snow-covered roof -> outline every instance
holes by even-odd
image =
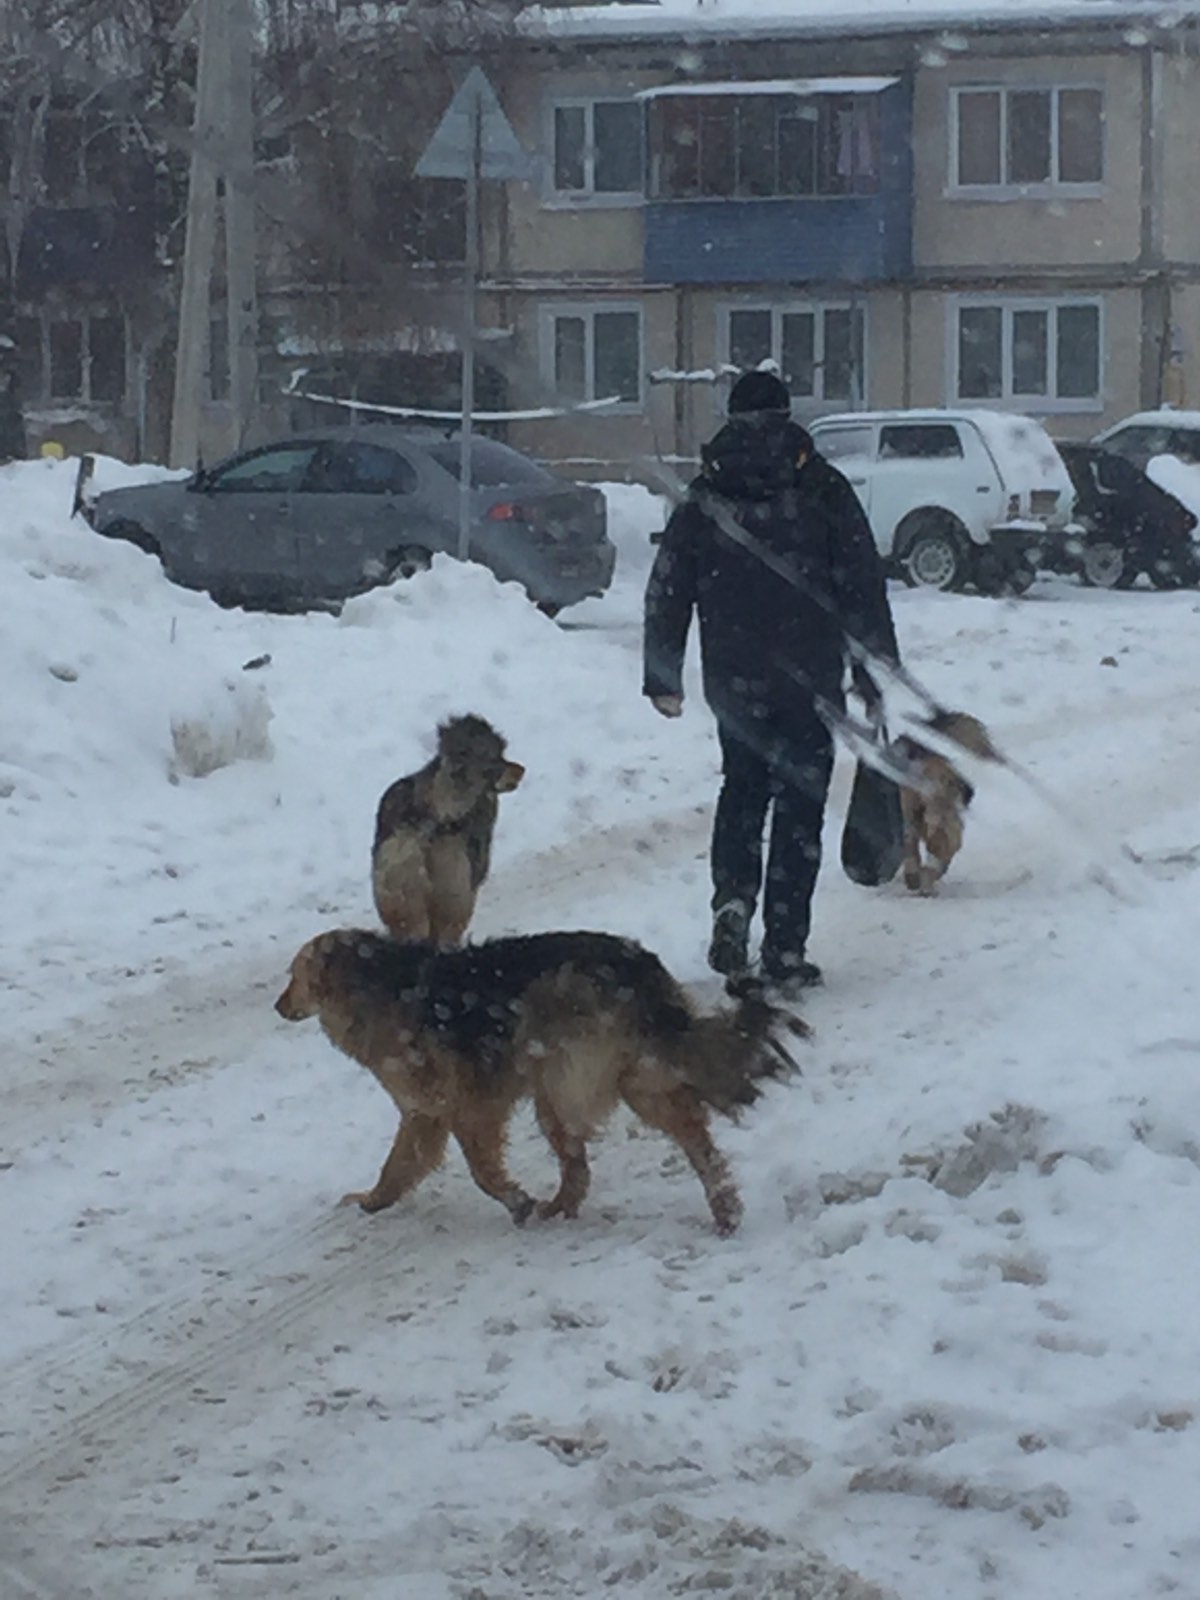
[[[830,427],[859,423],[931,423],[966,422],[975,427],[1003,474],[1007,485],[1014,489],[1052,486],[1064,491],[1070,489],[1070,479],[1061,457],[1041,421],[1023,414],[980,407],[898,409],[836,413],[823,416],[810,425],[819,445],[821,432]]]
[[[1131,414],[1097,436],[1101,442],[1110,435],[1131,426],[1148,427],[1181,428],[1200,431],[1200,410],[1192,410],[1164,407]]]
[[[653,87],[639,92],[635,98],[642,100],[694,96],[706,96],[789,95],[802,97],[826,94],[875,94],[895,85],[901,80],[895,76],[841,76],[800,79],[745,80],[680,83]]]
[[[1169,25],[1188,19],[1200,19],[1200,0],[1060,0],[875,0],[874,5],[867,0],[655,0],[651,3],[620,3],[576,5],[532,5],[520,13],[520,28],[527,36],[569,38],[625,38],[643,36],[690,38],[733,34],[742,37],[784,36],[794,33],[870,33],[949,28],[1052,28],[1094,22],[1139,25]]]

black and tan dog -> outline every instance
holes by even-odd
[[[907,889],[926,896],[932,895],[963,844],[966,811],[975,795],[972,785],[958,772],[950,759],[904,734],[894,742],[893,748],[902,759],[915,765],[920,786],[901,788],[904,835],[903,875]],[[977,758],[998,761],[999,757],[982,722],[965,712],[940,711],[927,719],[925,726],[946,740],[952,741]]]
[[[575,1217],[590,1185],[587,1145],[619,1102],[677,1142],[701,1180],[718,1232],[732,1233],[741,1219],[741,1201],[733,1178],[708,1129],[710,1108],[732,1117],[759,1097],[758,1081],[793,1065],[776,1033],[785,1021],[753,993],[727,1012],[700,1014],[656,956],[635,942],[603,933],[553,932],[485,941],[459,950],[440,951],[427,943],[401,943],[369,931],[335,930],[314,938],[299,951],[275,1010],[290,1021],[317,1016],[330,1042],[371,1071],[401,1111],[401,1126],[373,1189],[344,1197],[370,1213],[391,1206],[440,1164],[451,1134],[459,1143],[476,1184],[523,1224],[536,1206],[509,1173],[505,1161],[506,1130],[515,1105],[529,1097],[561,1168],[558,1192],[538,1209],[543,1217]],[[805,1034],[804,1024],[788,1018],[790,1031]]]
[[[377,911],[386,928],[395,938],[429,940],[442,948],[459,945],[470,922],[480,887],[487,876],[500,794],[517,788],[525,768],[506,758],[506,741],[485,719],[471,714],[448,720],[438,728],[438,754],[419,772],[398,780],[386,790],[378,806],[372,857],[372,886]]]

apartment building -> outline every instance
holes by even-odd
[[[414,163],[468,65],[482,63],[536,168],[533,180],[483,185],[478,403],[489,410],[557,410],[561,414],[504,425],[509,440],[586,475],[641,471],[647,457],[687,462],[720,416],[731,373],[772,359],[790,381],[798,417],[863,406],[986,404],[1039,414],[1062,436],[1087,436],[1132,410],[1162,402],[1200,405],[1200,208],[1193,199],[1194,151],[1200,147],[1200,0],[883,0],[851,10],[834,0],[674,0],[515,7],[487,43],[423,46],[388,6],[338,0],[337,31],[260,73],[259,264],[261,403],[252,438],[337,415],[299,402],[297,387],[403,406],[453,410],[458,398],[465,217],[461,184],[415,178]],[[146,158],[135,121],[78,92],[51,107],[42,188],[27,207],[8,293],[32,436],[135,453],[163,454],[172,378],[181,223],[177,197]],[[218,302],[204,412],[206,458],[231,445]]]
[[[862,406],[981,404],[1035,413],[1063,436],[1086,436],[1139,406],[1200,401],[1200,212],[1191,195],[1200,113],[1196,8],[1068,0],[971,5],[952,29],[913,6],[882,0],[848,29],[845,8],[806,0],[731,17],[728,7],[698,5],[686,14],[618,4],[547,9],[497,86],[526,147],[540,153],[540,182],[509,186],[484,239],[486,319],[504,333],[514,407],[618,398],[606,411],[512,424],[511,441],[584,470],[608,471],[647,455],[688,458],[719,416],[730,373],[772,358],[790,383],[800,417]]]

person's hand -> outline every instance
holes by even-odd
[[[851,675],[853,691],[861,698],[867,718],[872,724],[877,725],[882,721],[884,713],[883,697],[874,679],[866,669],[856,664],[852,669]]]
[[[683,711],[684,697],[678,694],[651,696],[651,703],[656,711],[661,715],[668,718],[677,718],[681,716]]]

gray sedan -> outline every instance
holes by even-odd
[[[336,601],[428,566],[432,554],[457,552],[460,440],[434,431],[372,425],[312,432],[240,454],[189,478],[108,491],[83,508],[98,533],[129,540],[159,556],[169,579],[208,592],[223,603],[290,609]],[[564,480],[521,453],[485,437],[472,444],[470,559],[488,567],[500,580],[519,582],[534,601],[550,612],[608,590],[616,554],[607,536],[605,499],[597,489]]]

